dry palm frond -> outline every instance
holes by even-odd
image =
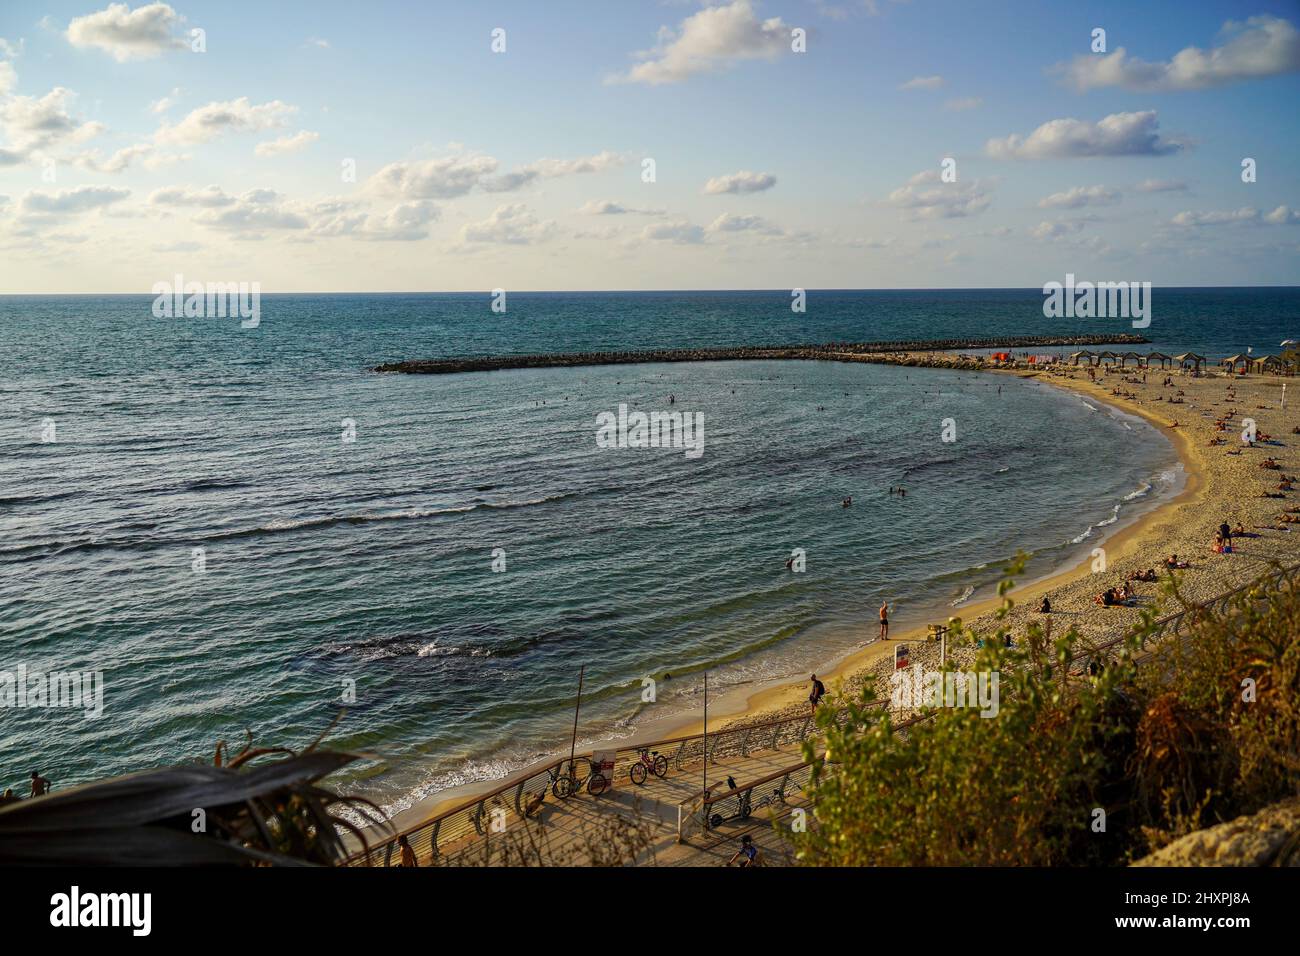
[[[384,824],[382,811],[368,800],[337,795],[317,782],[358,758],[356,754],[314,750],[318,741],[300,755],[281,748],[251,749],[251,736],[243,751],[226,766],[220,766],[224,742],[218,745],[217,766],[192,765],[162,768],[92,783],[0,808],[0,865],[333,865],[347,856],[342,832],[361,837],[358,828],[335,812],[347,807],[371,823]],[[269,754],[288,756],[253,767],[249,762]]]

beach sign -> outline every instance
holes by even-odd
[[[610,790],[615,786],[616,777],[614,770],[618,751],[610,750],[608,751],[595,751],[592,755],[591,762],[593,771],[601,773],[609,783]]]
[[[895,647],[895,671],[909,667],[909,650],[906,644],[901,644]]]

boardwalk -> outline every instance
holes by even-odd
[[[644,786],[635,786],[623,773],[612,789],[596,798],[584,792],[566,800],[547,799],[539,813],[527,821],[512,818],[502,834],[468,837],[462,846],[441,853],[437,865],[460,866],[497,865],[528,862],[532,864],[589,865],[601,851],[590,844],[618,842],[612,835],[637,829],[648,845],[635,861],[639,864],[665,866],[721,865],[731,857],[743,833],[749,833],[770,856],[781,858],[786,852],[770,825],[773,815],[784,817],[804,800],[797,786],[789,787],[786,807],[760,808],[747,821],[731,820],[711,832],[696,827],[685,843],[678,843],[679,806],[700,794],[702,765],[697,763],[679,771],[673,768],[663,780],[651,776]],[[726,792],[725,779],[731,775],[741,788],[803,763],[799,746],[786,746],[773,750],[709,762],[709,787],[716,796]],[[527,832],[510,833],[512,828],[526,828]]]

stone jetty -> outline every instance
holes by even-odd
[[[460,357],[405,361],[378,365],[373,371],[415,374],[446,374],[517,369],[552,368],[646,363],[769,360],[851,361],[964,368],[984,366],[982,357],[954,355],[963,351],[1027,349],[1031,350],[1098,345],[1137,345],[1150,341],[1136,334],[1120,333],[1107,335],[1073,336],[1011,336],[995,338],[865,342],[837,342],[809,345],[759,346],[631,351],[616,351]]]

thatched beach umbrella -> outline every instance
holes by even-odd
[[[1094,351],[1084,349],[1071,353],[1070,358],[1073,365],[1078,366],[1080,358],[1087,357],[1089,366],[1094,364],[1092,360],[1097,355]]]
[[[1149,367],[1151,361],[1156,360],[1160,362],[1162,369],[1169,363],[1173,361],[1172,357],[1156,350],[1148,353],[1144,356],[1145,364]]]
[[[1230,373],[1235,373],[1237,365],[1241,363],[1243,371],[1248,371],[1253,361],[1251,356],[1243,354],[1237,354],[1223,358],[1219,364],[1228,368]]]
[[[1098,363],[1099,365],[1108,360],[1112,363],[1119,360],[1119,355],[1115,352],[1107,350],[1098,353]]]
[[[1119,353],[1120,366],[1125,368],[1125,364],[1128,359],[1134,359],[1140,366],[1142,357],[1143,356],[1135,351],[1126,351],[1128,352]]]
[[[1179,362],[1181,367],[1185,368],[1191,363],[1197,370],[1207,361],[1206,357],[1193,352],[1186,353],[1182,353],[1173,357],[1174,361]]]

